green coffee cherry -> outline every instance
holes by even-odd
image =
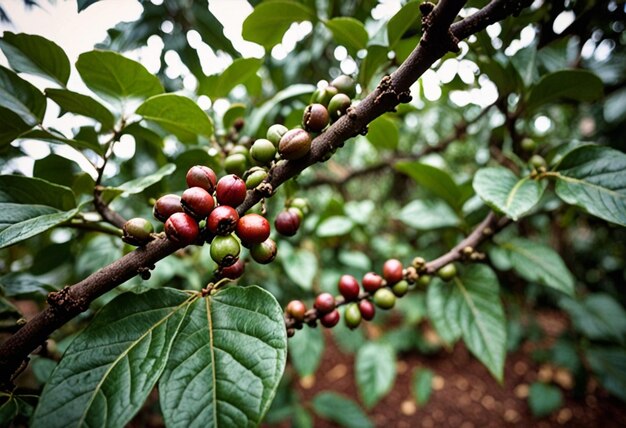
[[[537,146],[536,141],[531,138],[527,137],[522,139],[521,143],[521,147],[524,151],[531,152],[535,150]]]
[[[529,162],[534,168],[538,169],[544,167],[547,165],[545,160],[542,156],[535,154],[530,158]]]
[[[238,241],[233,234],[223,236],[215,236],[211,242],[210,251],[211,258],[220,266],[225,267],[233,265],[237,260],[241,249]]]
[[[276,152],[276,148],[273,143],[269,140],[265,139],[257,139],[253,144],[250,150],[250,156],[257,162],[262,165],[267,164],[274,159]]]
[[[345,324],[348,328],[353,329],[357,328],[360,324],[362,319],[362,315],[358,303],[351,303],[346,306],[344,316],[344,320]]]
[[[334,96],[330,101],[328,105],[328,111],[332,120],[336,120],[340,117],[344,115],[351,104],[351,99],[345,94],[341,93]]]
[[[275,258],[277,254],[277,246],[275,241],[269,238],[267,240],[259,244],[253,245],[250,249],[250,254],[254,260],[258,263],[263,264],[268,264],[272,262]]]
[[[425,287],[428,286],[431,280],[431,276],[429,275],[427,275],[423,274],[425,275],[420,275],[417,281],[416,282],[417,285],[421,287]]]
[[[266,170],[260,167],[254,167],[248,171],[245,182],[248,189],[252,189],[257,187],[261,182],[266,179],[268,174]]]
[[[330,86],[337,88],[338,92],[345,94],[352,98],[356,95],[356,83],[352,77],[345,75],[341,75],[331,81]]]
[[[147,243],[151,240],[151,235],[154,231],[153,226],[149,221],[143,218],[134,218],[127,221],[123,226],[123,241],[129,244],[137,246],[145,245]]]
[[[373,300],[376,305],[377,306],[382,309],[390,309],[394,307],[396,299],[396,297],[390,289],[386,288],[380,288],[374,293]]]
[[[404,296],[408,291],[409,289],[409,285],[407,281],[406,280],[402,280],[392,286],[392,291],[395,296],[400,297]]]
[[[267,140],[271,141],[277,148],[279,143],[282,137],[288,130],[288,128],[280,124],[274,124],[268,128],[266,136]]]
[[[327,107],[332,97],[339,93],[338,89],[332,86],[328,86],[323,89],[317,89],[312,95],[310,103],[317,103]]]
[[[247,160],[246,156],[242,153],[237,153],[227,156],[224,162],[224,168],[228,174],[234,174],[242,177],[247,168]]]
[[[298,208],[304,215],[308,214],[309,210],[309,205],[306,199],[302,198],[293,198],[289,203],[289,207]]]
[[[443,280],[447,282],[452,280],[457,274],[457,270],[455,265],[454,263],[450,263],[442,267],[437,271],[437,275]]]

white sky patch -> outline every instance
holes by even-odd
[[[372,18],[376,20],[385,19],[389,19],[394,15],[401,9],[402,5],[400,0],[380,0],[379,4],[373,8],[371,14]]]
[[[561,34],[575,19],[575,15],[573,11],[563,11],[554,19],[552,30],[557,34]]]

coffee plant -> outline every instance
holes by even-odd
[[[316,372],[329,336],[347,353],[355,353],[355,378],[361,404],[369,409],[393,390],[397,361],[409,352],[432,353],[459,341],[502,383],[506,356],[531,334],[527,320],[542,306],[560,310],[572,324],[544,356],[574,373],[582,388],[590,375],[611,394],[626,401],[625,227],[626,223],[626,102],[624,7],[617,2],[472,0],[405,1],[393,15],[380,18],[378,1],[249,1],[254,8],[243,23],[242,37],[265,48],[264,58],[244,58],[234,47],[205,1],[141,1],[144,10],[138,21],[118,24],[100,45],[71,62],[61,46],[41,36],[4,31],[0,44],[7,66],[0,66],[0,328],[0,418],[2,425],[122,427],[131,421],[155,390],[165,426],[252,426],[289,420],[296,426],[312,426],[312,413],[345,426],[372,426],[354,398],[323,391],[305,408],[290,384]],[[559,406],[560,389],[544,382],[532,386],[528,403],[538,417]],[[206,75],[195,37],[230,62],[219,74]],[[152,40],[163,44],[160,67],[154,74],[133,57]],[[289,51],[282,36],[306,21],[310,29]],[[419,404],[428,399],[432,373],[416,373]],[[173,51],[185,66],[184,76],[173,76],[164,58]],[[56,129],[57,118],[68,114],[76,120],[71,132]],[[28,142],[46,146],[48,155],[29,159]],[[117,155],[120,146],[135,148],[132,158]],[[425,340],[424,327],[435,329],[436,340]],[[99,1],[77,1],[80,11]],[[557,29],[564,15],[572,22]]]

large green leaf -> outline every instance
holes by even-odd
[[[8,109],[0,107],[0,149],[17,138],[23,133],[31,128],[31,126],[24,122],[20,117],[20,116]]]
[[[601,384],[610,392],[624,401],[626,401],[626,349],[617,347],[591,347],[586,350],[586,358]]]
[[[240,58],[235,60],[221,73],[209,76],[200,82],[198,93],[207,95],[213,100],[227,96],[234,87],[245,82],[252,76],[256,74],[263,62],[261,59],[253,58]]]
[[[476,192],[487,205],[499,212],[503,213],[515,221],[516,221],[535,206],[539,201],[546,187],[547,182],[533,180],[529,177],[525,177],[520,180],[509,169],[502,167],[481,168],[476,174],[473,181],[473,187]]]
[[[435,200],[414,200],[401,209],[396,218],[410,227],[419,230],[431,230],[441,228],[458,226],[460,222],[458,217],[454,211],[443,201]]]
[[[396,357],[393,348],[388,344],[373,342],[369,342],[360,348],[357,353],[355,359],[355,376],[360,395],[364,404],[367,408],[371,408],[392,389],[396,375]]]
[[[558,175],[555,189],[558,196],[566,202],[583,207],[587,212],[610,222],[626,226],[626,154],[608,147],[588,145],[569,152],[557,166]]]
[[[299,376],[303,377],[314,374],[320,364],[322,355],[325,347],[324,338],[321,329],[315,328],[309,328],[305,327],[294,335],[289,341],[289,354],[290,360],[297,372]]]
[[[336,43],[345,47],[351,54],[356,55],[356,52],[362,49],[365,49],[369,38],[366,30],[362,22],[350,17],[336,17],[324,22],[326,26],[331,32]]]
[[[270,293],[256,286],[246,287],[231,287],[195,302],[189,312],[189,320],[178,335],[164,373],[159,385],[161,408],[167,427],[192,427],[223,426],[251,427],[258,425],[273,399],[285,366],[287,349],[287,339],[281,307]]]
[[[389,21],[387,25],[387,32],[389,49],[393,49],[407,31],[413,27],[421,25],[421,13],[419,10],[419,2],[415,1],[410,1],[401,8]]]
[[[561,70],[543,76],[531,89],[528,98],[526,106],[527,110],[531,111],[546,104],[564,99],[578,101],[592,101],[600,98],[603,94],[603,84],[600,78],[593,73],[585,70]]]
[[[396,169],[401,172],[408,175],[420,185],[434,193],[445,201],[456,210],[460,210],[467,197],[462,190],[454,181],[452,177],[445,171],[436,167],[418,162],[397,162]]]
[[[154,173],[131,180],[116,187],[108,187],[103,190],[103,199],[107,202],[109,202],[119,195],[126,194],[136,194],[140,193],[147,188],[161,181],[164,177],[169,176],[176,170],[176,165],[167,163]]]
[[[105,107],[100,103],[94,99],[86,95],[63,89],[54,89],[48,88],[45,92],[47,96],[60,106],[63,111],[71,112],[77,114],[93,118],[102,124],[104,130],[109,130],[113,127],[115,119],[114,115]]]
[[[189,294],[173,289],[154,289],[141,294],[126,293],[113,300],[100,311],[89,326],[74,339],[44,389],[33,419],[33,427],[75,427],[84,426],[117,427],[124,426],[141,407],[163,371],[173,342],[193,298]]]
[[[0,231],[0,248],[4,248],[39,234],[74,217],[78,212],[78,208],[67,211],[61,211],[51,208],[53,212],[45,213],[42,206],[20,205],[23,209],[19,211],[22,217],[21,221],[14,223]],[[0,209],[6,209],[8,205],[16,205],[10,204],[0,203]],[[23,219],[26,214],[24,210],[29,210],[32,217]]]
[[[318,225],[317,230],[317,237],[325,237],[342,236],[347,234],[351,231],[354,226],[353,221],[347,217],[340,215],[335,215],[329,217],[325,219]]]
[[[284,0],[278,0],[274,1],[261,3],[257,5],[252,13],[243,21],[242,34],[244,39],[260,44],[266,48],[270,48],[277,44],[281,41],[284,34],[293,22],[299,22],[307,20],[314,21],[316,18],[315,12],[306,6],[296,1]]]
[[[211,120],[207,114],[192,100],[183,96],[172,94],[161,94],[148,99],[137,109],[136,113],[143,116],[144,119],[157,123],[165,130],[173,133],[182,141],[195,141],[198,135],[208,138],[213,134],[213,125]]]
[[[73,192],[69,188],[55,184],[49,182],[38,178],[34,178],[16,175],[0,175],[0,202],[11,202],[20,204],[43,205],[48,206],[62,210],[68,210],[76,206],[75,198]]]
[[[0,46],[12,68],[18,72],[23,72],[38,75],[52,80],[63,86],[66,85],[70,75],[70,65],[69,60],[63,49],[53,42],[41,36],[20,33],[16,34],[9,32],[5,32],[0,40]]]
[[[367,416],[358,405],[352,400],[342,395],[331,392],[322,392],[314,397],[312,404],[316,414],[323,418],[337,423],[341,426],[347,428],[369,428],[374,427],[373,423],[369,420]]]
[[[560,303],[561,307],[568,312],[576,329],[587,337],[594,340],[612,340],[624,344],[624,340],[626,336],[626,312],[618,302],[608,294],[604,293],[592,293],[582,300],[578,301],[571,299],[563,299]]]
[[[523,238],[515,238],[501,243],[500,246],[507,251],[512,267],[524,278],[529,281],[539,283],[553,288],[569,295],[573,295],[575,282],[572,275],[558,253],[549,247]]]
[[[81,135],[77,134],[77,139],[68,138],[58,131],[50,128],[46,130],[42,129],[34,129],[20,135],[19,138],[24,139],[29,139],[45,141],[52,144],[66,144],[78,150],[89,149],[99,154],[103,154],[103,146],[99,145],[96,135],[93,140],[81,139]]]
[[[99,95],[108,99],[117,100],[128,98],[135,98],[144,99],[162,93],[163,88],[158,78],[147,70],[143,65],[114,52],[94,50],[80,55],[76,63],[76,67],[82,79],[89,88]]]
[[[472,265],[464,269],[461,275],[454,278],[450,284],[437,279],[429,286],[427,299],[428,311],[438,332],[443,338],[457,336],[459,328],[464,341],[468,348],[488,369],[501,382],[503,378],[503,371],[506,352],[506,322],[502,305],[499,295],[499,284],[496,276],[492,269],[485,265]],[[439,331],[442,324],[450,331]],[[445,325],[440,321],[447,318]]]
[[[370,81],[381,66],[389,61],[387,57],[388,50],[386,46],[375,44],[368,46],[366,57],[361,62],[358,79],[359,82],[363,88],[367,88]]]
[[[4,67],[0,66],[0,106],[9,110],[19,117],[23,122],[31,127],[42,122],[46,109],[46,101],[44,95],[34,86],[25,80],[21,78],[14,72]]]
[[[393,150],[397,148],[399,137],[399,132],[398,127],[394,121],[390,117],[383,115],[371,122],[368,126],[367,138],[373,146],[379,149],[386,149]]]
[[[12,225],[18,223],[25,221],[29,219],[59,212],[60,211],[50,206],[19,204],[7,202],[0,202],[0,230],[3,230]]]

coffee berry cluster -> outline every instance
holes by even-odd
[[[430,283],[431,277],[426,274],[426,263],[424,259],[418,257],[413,260],[413,264],[405,269],[400,261],[396,259],[389,259],[383,264],[382,275],[370,271],[364,275],[360,283],[353,275],[341,275],[337,285],[339,295],[335,296],[327,292],[319,294],[315,299],[312,308],[308,309],[304,302],[300,300],[293,300],[288,303],[285,310],[285,319],[289,337],[293,336],[296,329],[301,329],[305,323],[311,327],[317,327],[317,321],[326,328],[331,328],[338,324],[341,317],[337,307],[345,306],[344,315],[344,321],[346,326],[351,329],[357,328],[363,320],[370,321],[375,317],[376,307],[383,310],[388,310],[394,307],[397,299],[403,296],[412,288],[417,286],[424,287]],[[456,266],[451,263],[442,267],[437,271],[437,275],[446,282],[452,280],[457,274]]]

